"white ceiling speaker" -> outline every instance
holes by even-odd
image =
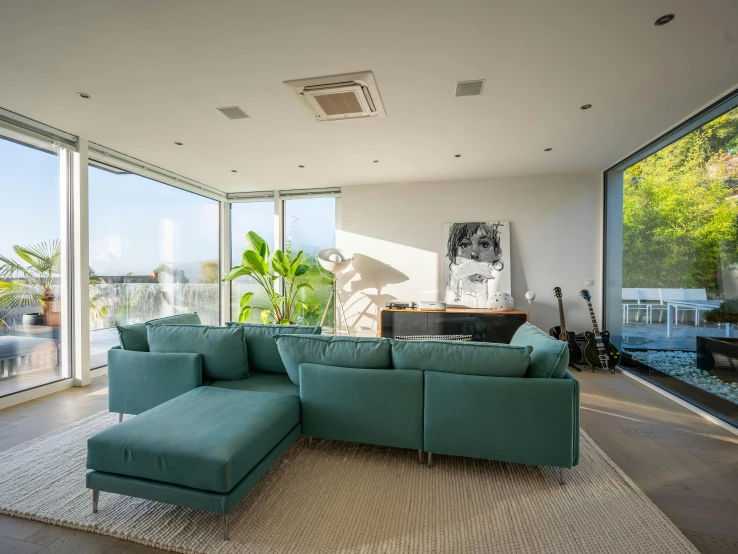
[[[331,121],[362,118],[382,117],[386,115],[372,71],[290,81],[284,83],[296,93],[302,103],[318,121]]]
[[[353,259],[351,255],[339,249],[333,248],[328,248],[320,251],[316,254],[316,258],[319,264],[326,270],[334,274],[340,273],[349,267]]]

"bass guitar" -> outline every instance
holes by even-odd
[[[587,341],[583,354],[585,361],[594,368],[601,368],[610,372],[615,373],[615,367],[620,361],[620,354],[616,347],[610,343],[610,333],[604,330],[600,333],[597,323],[593,308],[591,302],[591,296],[588,290],[584,289],[580,293],[583,299],[587,302],[593,326],[593,332],[588,331],[584,333]]]
[[[580,363],[582,360],[582,354],[581,350],[574,340],[574,333],[568,332],[566,328],[562,297],[562,291],[560,287],[554,287],[554,294],[558,301],[560,322],[560,326],[553,327],[549,330],[549,334],[555,338],[568,343],[568,347],[570,355],[570,364]],[[582,369],[575,368],[579,371]]]

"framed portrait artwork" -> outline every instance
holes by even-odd
[[[491,297],[498,292],[511,293],[510,243],[510,223],[506,221],[488,221],[484,222],[444,223],[443,232],[445,243],[444,254],[441,258],[442,262],[442,282],[444,289],[444,299],[448,306],[475,308],[491,308]]]

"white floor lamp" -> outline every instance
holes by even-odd
[[[316,254],[316,259],[322,269],[320,273],[332,280],[332,295],[334,310],[334,336],[338,328],[339,318],[338,310],[339,306],[346,328],[346,332],[350,337],[350,332],[344,309],[344,307],[337,289],[337,278],[339,274],[349,268],[353,260],[353,257],[340,249],[332,248],[328,248],[322,250]],[[331,303],[329,299],[320,322],[320,326],[322,327]],[[332,273],[332,277],[325,274],[323,270]]]

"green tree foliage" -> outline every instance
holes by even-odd
[[[624,174],[623,287],[703,288],[713,295],[720,290],[719,280],[722,271],[729,265],[738,261],[738,109],[734,109],[627,169]]]

